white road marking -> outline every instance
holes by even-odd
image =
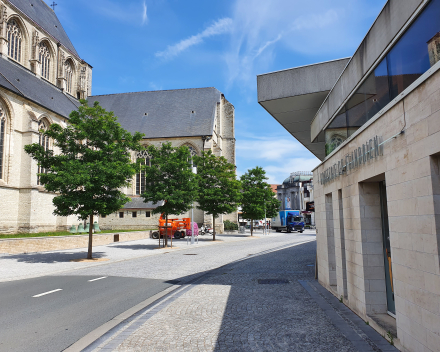
[[[91,279],[93,280],[88,280],[88,282],[91,282],[103,279],[108,278],[106,277],[98,277],[100,278]]]
[[[36,295],[32,296],[34,298],[40,297],[45,295],[59,291],[63,290],[61,289],[57,289],[50,291]]]

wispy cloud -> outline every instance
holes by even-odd
[[[302,151],[305,149],[296,140],[292,139],[279,139],[271,137],[256,137],[252,139],[239,139],[236,143],[236,149],[241,158],[245,158],[247,160],[252,160],[279,161],[283,160],[287,156],[295,152]]]
[[[120,1],[112,0],[95,0],[91,1],[87,0],[82,0],[83,3],[90,9],[99,15],[105,17],[121,22],[131,23],[139,25],[139,24],[143,25],[148,23],[147,8],[146,1],[144,0],[143,2],[139,1],[128,3]]]
[[[264,73],[264,67],[269,67],[273,61],[276,47],[279,42],[285,47],[296,41],[298,37],[305,37],[309,39],[309,43],[304,47],[315,46],[315,42],[322,42],[322,38],[328,35],[325,30],[338,21],[340,15],[333,9],[322,7],[321,13],[315,9],[321,6],[314,6],[313,10],[297,1],[286,2],[279,0],[269,1],[263,5],[256,0],[237,0],[234,8],[233,19],[234,24],[230,47],[224,56],[228,66],[228,77],[229,85],[238,83],[247,85],[255,80],[255,76],[260,68]],[[291,48],[299,51],[302,48]]]
[[[294,171],[310,171],[321,162],[315,156],[306,157],[311,154],[295,139],[282,137],[276,135],[264,136],[259,136],[248,134],[243,138],[237,139],[236,145],[237,155],[237,174],[240,175],[246,172],[247,168],[251,168],[257,165],[263,165],[270,183],[279,184]]]
[[[144,0],[143,5],[142,20],[142,24],[144,24],[148,23],[147,8],[146,2]]]
[[[168,46],[166,50],[155,53],[156,57],[159,57],[167,59],[171,59],[192,46],[196,45],[202,42],[205,38],[230,32],[232,29],[232,18],[222,18],[213,23],[213,24],[201,32],[197,34],[182,40],[176,44]]]

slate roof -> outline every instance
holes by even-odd
[[[122,207],[124,208],[122,209],[154,209],[158,207],[159,206],[163,205],[163,202],[156,203],[148,202],[147,203],[143,201],[143,198],[139,197],[134,197]]]
[[[145,134],[145,138],[189,137],[193,136],[212,135],[216,107],[221,98],[221,92],[214,87],[206,88],[183,89],[114,94],[88,97],[90,106],[96,100],[107,110],[113,111],[122,127],[132,133],[138,131]]]
[[[12,4],[33,21],[43,28],[48,33],[78,57],[79,56],[55,13],[43,0],[8,0],[8,2]]]
[[[8,59],[0,57],[0,86],[9,90],[37,104],[62,116],[68,118],[69,114],[79,106],[79,102],[72,97],[65,94],[58,88],[42,79],[35,76],[35,74]]]

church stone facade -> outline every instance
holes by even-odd
[[[235,164],[234,108],[216,88],[117,94],[106,96],[92,96],[92,67],[79,56],[53,10],[41,0],[0,0],[0,215],[0,233],[34,232],[62,230],[80,222],[76,217],[54,217],[52,200],[55,195],[48,192],[40,185],[37,175],[40,170],[37,164],[24,151],[24,145],[38,142],[48,148],[54,148],[50,140],[42,138],[40,132],[54,123],[67,126],[70,112],[79,106],[79,99],[87,98],[91,103],[98,100],[107,109],[121,115],[120,124],[131,132],[138,130],[145,133],[144,144],[159,144],[168,140],[174,145],[187,144],[196,153],[210,149],[217,155],[222,155]],[[125,207],[140,206],[145,221],[140,222],[141,217],[122,218],[109,216],[100,220],[103,226],[133,228],[137,226],[157,225],[157,216],[146,217],[146,212],[152,211],[154,205],[139,204],[136,186],[138,176],[133,179],[132,187],[124,191],[134,199]],[[127,96],[136,96],[139,102],[126,108]],[[196,222],[210,222],[200,211],[196,211]],[[154,98],[161,94],[162,105]],[[232,214],[226,217],[236,221],[236,216]],[[147,101],[149,105],[139,104],[143,100]],[[133,155],[134,160],[140,156]]]

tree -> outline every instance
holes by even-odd
[[[270,218],[275,217],[280,207],[280,203],[274,196],[274,194],[270,186],[266,181],[268,179],[265,172],[262,168],[257,166],[241,176],[242,190],[242,198],[241,202],[242,206],[242,217],[251,220],[251,237],[253,234],[253,221],[257,219],[262,219],[265,215]]]
[[[194,162],[197,167],[197,177],[199,190],[197,198],[198,208],[213,216],[213,239],[215,242],[215,221],[216,217],[222,214],[230,213],[236,210],[241,196],[241,183],[236,179],[235,166],[227,161],[225,157],[216,157],[210,150],[206,153],[202,151],[202,156],[194,156]]]
[[[138,132],[132,135],[121,127],[113,113],[105,111],[96,101],[93,106],[88,106],[87,101],[81,99],[81,104],[77,111],[71,111],[69,125],[64,128],[57,124],[52,124],[47,131],[40,132],[52,139],[54,146],[59,148],[60,153],[55,154],[54,150],[44,150],[44,147],[37,143],[26,145],[25,150],[46,172],[38,174],[40,181],[47,191],[57,193],[52,202],[55,207],[54,214],[62,216],[77,215],[80,219],[85,220],[89,217],[90,224],[88,250],[87,259],[92,259],[93,219],[95,215],[108,215],[122,208],[125,203],[130,200],[119,188],[129,185],[131,177],[138,171],[138,165],[131,162],[130,152],[143,149],[139,142],[143,136]]]
[[[168,224],[168,216],[172,214],[179,215],[189,210],[196,196],[197,190],[197,184],[195,176],[192,171],[191,158],[190,152],[187,146],[176,147],[172,147],[170,143],[164,143],[159,149],[154,146],[146,147],[151,159],[151,166],[145,166],[145,174],[147,186],[145,192],[141,194],[146,202],[150,201],[156,203],[163,201],[163,205],[159,206],[153,210],[153,214],[165,214],[165,224]],[[168,230],[166,227],[165,232],[165,246],[167,246]]]

